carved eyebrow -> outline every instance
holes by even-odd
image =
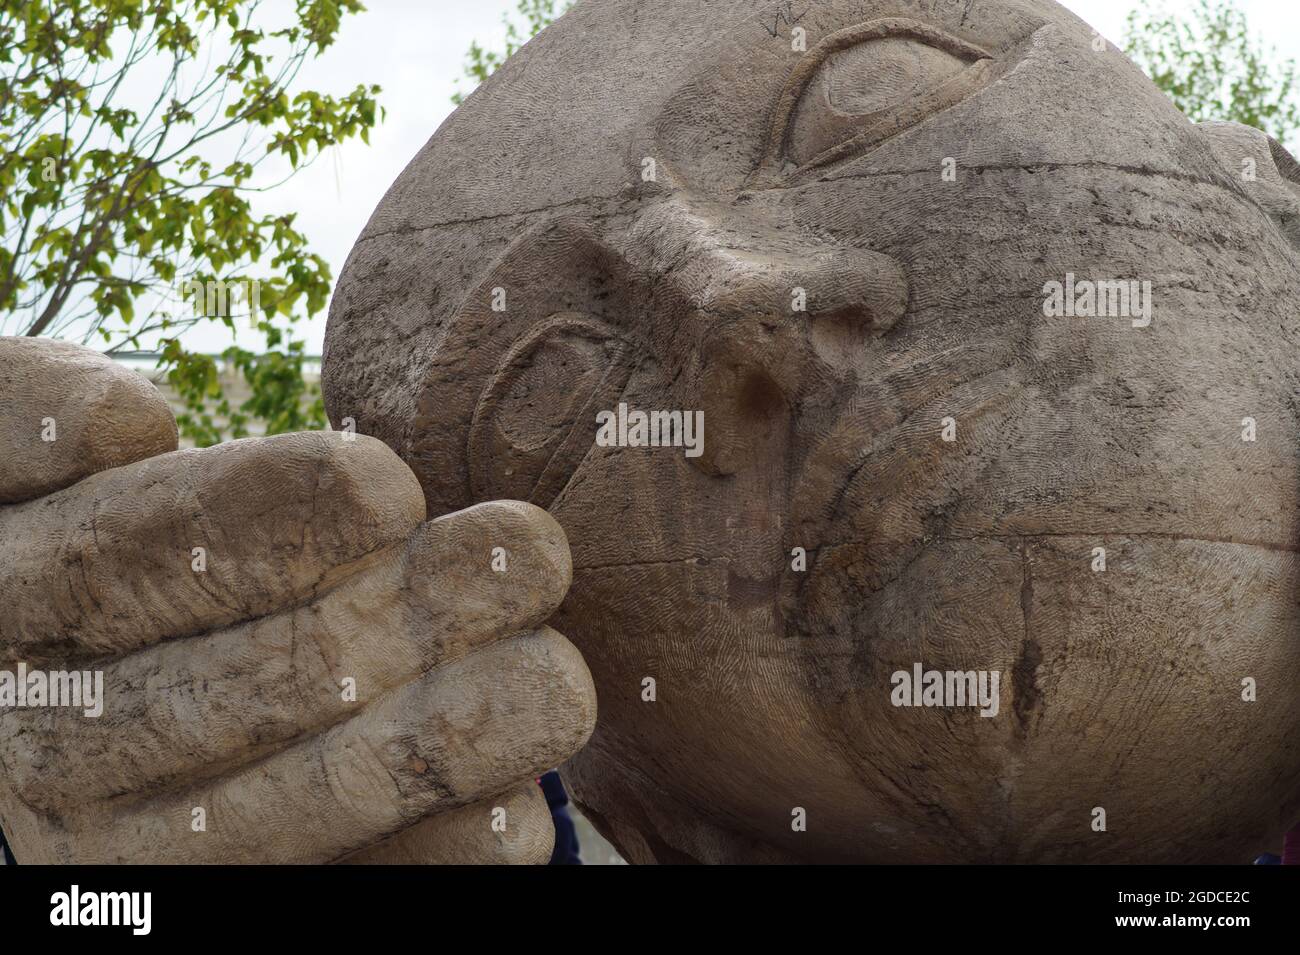
[[[826,37],[802,58],[787,79],[774,109],[774,120],[770,129],[762,163],[759,172],[779,161],[785,150],[790,126],[801,98],[820,67],[834,54],[872,40],[885,39],[914,39],[970,63],[993,58],[993,54],[983,48],[954,36],[933,25],[908,18],[883,18],[840,30]]]

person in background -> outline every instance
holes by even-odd
[[[555,843],[549,865],[582,865],[576,829],[568,811],[568,797],[558,773],[553,770],[540,777],[539,782],[550,809],[555,828]]]
[[[1271,853],[1264,853],[1255,860],[1255,865],[1300,865],[1300,825],[1298,825],[1288,832],[1284,838],[1283,852],[1281,856]]]
[[[1289,832],[1285,837],[1281,865],[1300,865],[1300,824]]]

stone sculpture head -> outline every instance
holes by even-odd
[[[575,582],[555,625],[583,651],[599,690],[598,730],[565,775],[591,817],[632,860],[853,859],[876,861],[1244,861],[1300,818],[1300,440],[1300,169],[1278,144],[1242,126],[1195,127],[1117,50],[1051,0],[585,1],[509,61],[445,123],[392,187],[353,250],[333,300],[324,366],[328,412],[390,443],[417,472],[433,515],[492,498],[525,499],[549,508],[570,537]],[[626,408],[704,412],[703,453],[597,444],[597,413]],[[971,707],[897,706],[893,673],[927,670],[999,673],[997,715]],[[1099,287],[1111,315],[1085,318],[1085,283],[1138,282],[1125,311],[1117,284]]]

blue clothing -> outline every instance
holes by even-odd
[[[575,826],[568,812],[568,797],[557,771],[550,771],[543,775],[539,781],[550,809],[555,830],[555,842],[549,865],[581,865],[580,849]]]

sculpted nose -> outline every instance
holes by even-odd
[[[734,474],[762,457],[811,377],[833,377],[868,370],[873,351],[871,341],[891,328],[905,313],[910,295],[905,272],[895,260],[870,250],[838,245],[806,234],[717,208],[702,210],[673,198],[644,215],[633,232],[633,241],[675,298],[695,314],[683,336],[689,372],[682,377],[685,407],[703,410],[708,434],[702,455],[691,463],[712,475]]]
[[[892,258],[870,250],[837,244],[802,232],[716,207],[706,209],[672,198],[644,215],[634,230],[633,240],[650,259],[651,271],[660,271],[676,290],[706,316],[728,319],[782,319],[794,328],[802,321],[832,322],[875,335],[891,328],[907,310],[908,282],[902,267]]]
[[[770,237],[772,245],[766,250],[717,246],[697,263],[711,277],[704,287],[700,307],[705,313],[731,319],[783,317],[796,328],[802,321],[822,326],[833,324],[860,334],[881,334],[902,318],[909,297],[906,276],[895,260],[868,250],[837,247]]]
[[[900,265],[889,257],[867,250],[800,243],[794,249],[786,248],[764,261],[737,257],[734,250],[726,250],[712,259],[716,280],[707,287],[703,311],[735,321],[781,315],[791,330],[824,365],[836,372],[849,372],[867,366],[871,340],[892,328],[906,311],[909,295],[907,279]]]

